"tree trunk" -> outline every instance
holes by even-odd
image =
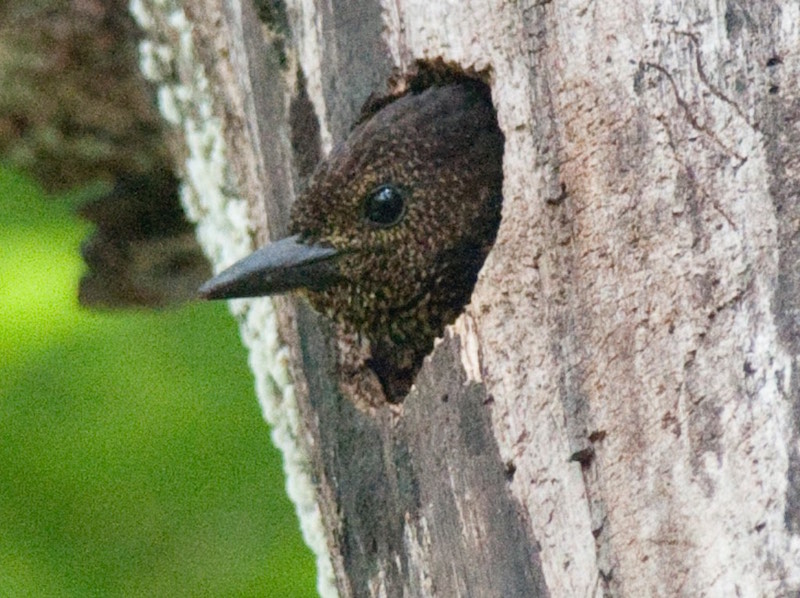
[[[292,298],[235,302],[267,419],[286,458],[289,492],[296,503],[306,538],[319,557],[321,594],[348,596],[785,596],[800,592],[800,390],[792,370],[798,354],[800,189],[800,2],[666,1],[544,2],[500,0],[346,0],[340,2],[195,0],[185,2],[186,22],[176,0],[134,0],[132,9],[157,43],[143,47],[145,68],[162,83],[162,111],[187,133],[186,204],[201,241],[219,269],[250,250],[248,230],[261,242],[285,234],[289,206],[316,159],[345,138],[363,103],[424,60],[489,74],[500,125],[505,135],[503,220],[468,307],[426,360],[411,392],[400,405],[359,410],[342,391],[336,331],[329,322]]]

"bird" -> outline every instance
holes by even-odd
[[[313,308],[369,342],[372,356],[367,362],[394,400],[406,393],[426,354],[431,352],[435,340],[461,312],[469,300],[480,269],[494,241],[501,217],[504,136],[498,125],[489,87],[480,81],[463,80],[410,91],[363,116],[346,138],[318,165],[305,192],[293,204],[289,236],[262,247],[205,283],[198,292],[202,298],[213,299],[260,296],[296,291],[305,296]]]

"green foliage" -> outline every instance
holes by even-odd
[[[92,313],[77,306],[77,282],[82,269],[78,247],[88,228],[73,216],[71,202],[45,199],[40,190],[22,177],[0,169],[0,395],[0,597],[160,596],[314,596],[313,559],[301,540],[294,511],[284,493],[280,457],[271,444],[252,390],[252,380],[234,323],[223,304],[193,304],[175,311]]]

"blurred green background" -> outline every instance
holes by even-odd
[[[223,303],[198,303],[167,311],[91,312],[77,306],[77,283],[83,268],[78,247],[90,228],[73,215],[74,204],[82,197],[50,198],[20,174],[0,169],[0,488],[0,597],[315,596],[314,561],[301,540],[293,508],[285,495],[280,456],[272,446],[254,394],[252,379],[234,321]]]

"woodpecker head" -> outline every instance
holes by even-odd
[[[372,340],[413,348],[424,356],[445,325],[454,319],[469,299],[478,272],[495,237],[500,218],[503,142],[487,87],[474,81],[434,87],[398,98],[357,126],[317,169],[308,188],[293,206],[291,236],[263,247],[208,282],[199,290],[202,297],[213,299],[266,295],[298,290],[307,296],[313,307]]]

